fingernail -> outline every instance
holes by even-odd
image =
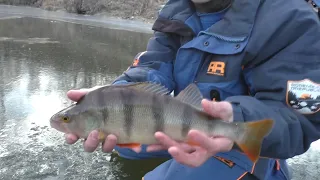
[[[162,133],[161,135],[161,132],[157,132],[153,135],[156,137],[161,137]]]
[[[93,140],[97,141],[98,139],[98,131],[94,130],[90,135]]]
[[[179,153],[175,147],[172,147],[168,149],[168,152],[173,156],[177,156]]]

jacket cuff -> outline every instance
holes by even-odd
[[[129,83],[125,80],[119,80],[114,82],[113,81],[112,85],[125,84]]]
[[[233,122],[244,122],[244,119],[242,109],[240,106],[240,104],[235,102],[230,102],[232,106],[233,110]],[[232,150],[236,150],[240,152],[242,152],[242,151],[235,142],[232,148]]]
[[[245,121],[244,118],[242,110],[242,108],[241,108],[239,103],[236,103],[230,102],[232,106],[233,110],[233,122],[243,122]]]

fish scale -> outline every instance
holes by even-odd
[[[193,145],[202,146],[196,142],[191,142],[187,140],[187,134],[192,129],[198,130],[205,133],[209,136],[219,136],[226,137],[234,141],[249,158],[254,162],[259,158],[260,151],[263,138],[268,135],[273,126],[273,120],[269,119],[239,123],[230,123],[211,116],[203,110],[201,103],[202,97],[201,93],[195,84],[191,84],[185,89],[179,93],[177,97],[169,96],[169,92],[166,88],[159,84],[145,82],[123,85],[116,85],[104,86],[89,92],[75,104],[60,111],[53,115],[50,119],[51,126],[59,131],[66,133],[73,133],[82,138],[86,138],[91,131],[98,129],[100,139],[103,140],[109,134],[113,134],[117,136],[117,145],[121,147],[135,147],[144,144],[153,144],[158,143],[154,137],[154,133],[158,131],[163,132],[176,141],[182,141]]]

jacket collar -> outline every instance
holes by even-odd
[[[260,5],[265,0],[233,0],[233,3],[224,16],[220,21],[211,26],[208,30],[201,32],[207,34],[211,35],[223,40],[230,41],[242,41],[247,38],[250,34],[253,27],[257,12]],[[158,17],[154,24],[153,29],[154,30],[165,32],[174,33],[185,36],[196,36],[195,30],[190,25],[185,22],[196,13],[195,8],[193,4],[190,0],[169,0],[160,12]],[[193,18],[194,21],[199,21],[199,19]],[[195,22],[198,24],[201,22]]]

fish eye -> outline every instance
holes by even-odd
[[[66,123],[69,123],[70,122],[70,118],[68,116],[64,116],[63,118],[62,116],[62,121]]]

